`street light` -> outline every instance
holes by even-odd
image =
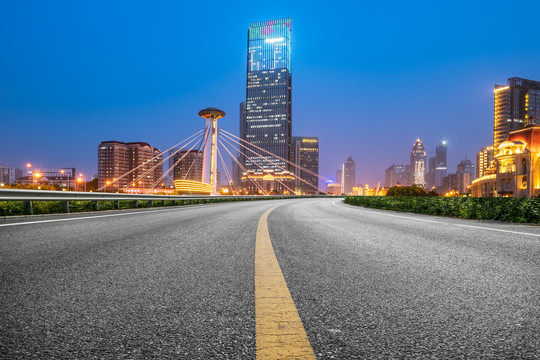
[[[78,181],[79,183],[83,181],[83,177],[84,179],[84,192],[86,192],[86,184],[87,180],[84,174],[80,173],[79,176]]]
[[[108,179],[106,182],[105,192],[107,192],[107,188],[110,184],[110,182]]]
[[[70,189],[70,177],[68,173],[67,189],[68,192]],[[64,171],[66,170],[62,169],[61,168],[60,172],[62,175],[66,172]]]

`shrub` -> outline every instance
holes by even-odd
[[[352,205],[391,210],[455,217],[470,219],[497,220],[515,222],[540,223],[540,198],[485,198],[463,197],[442,197],[420,196],[345,196],[345,202]]]

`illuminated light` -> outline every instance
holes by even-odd
[[[316,143],[319,141],[315,139],[303,139],[302,142],[311,143]]]
[[[494,89],[494,92],[496,92],[504,90],[509,89],[509,86],[507,86],[503,87]]]
[[[31,163],[27,163],[26,166],[28,168],[30,168],[32,166]]]
[[[278,38],[271,38],[265,39],[265,42],[270,43],[283,42],[284,40],[284,38],[282,37]]]

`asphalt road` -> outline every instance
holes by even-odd
[[[173,208],[9,219],[0,220],[0,359],[80,358],[85,359],[246,359],[255,358],[254,250],[258,220],[266,210],[279,204],[268,216],[268,228],[275,253],[314,352],[319,359],[409,358],[462,359],[540,359],[540,227],[536,226],[460,220],[352,207],[335,200],[313,199],[229,203]]]

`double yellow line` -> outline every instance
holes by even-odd
[[[307,337],[306,333],[274,252],[268,230],[268,214],[277,207],[273,207],[264,213],[259,221],[257,230],[255,250],[255,305],[256,327],[256,359],[316,359],[315,355]]]

